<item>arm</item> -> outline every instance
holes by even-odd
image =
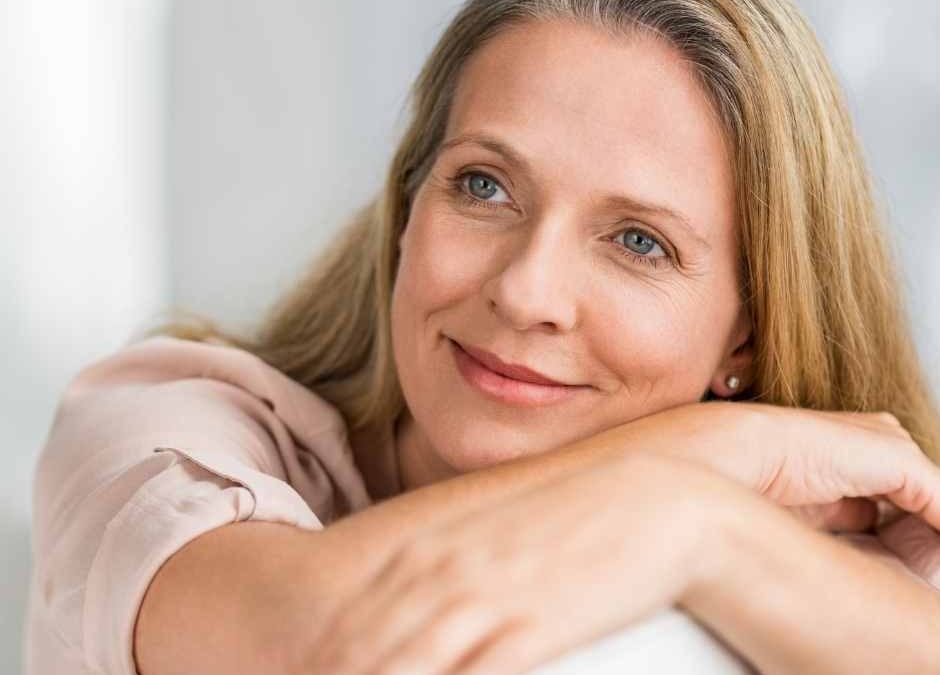
[[[805,672],[846,673],[873,672],[912,673],[940,672],[940,593],[897,566],[890,565],[828,535],[810,529],[789,514],[765,501],[727,511],[717,545],[721,562],[711,580],[683,602],[684,609],[717,632],[765,674]]]
[[[491,508],[519,494],[588,467],[655,446],[682,447],[683,438],[701,438],[699,453],[724,447],[702,432],[703,422],[710,419],[695,412],[709,410],[708,416],[730,408],[699,404],[695,407],[677,408],[625,424],[557,450],[512,461],[431,485],[399,496],[339,520],[322,531],[298,533],[259,522],[251,533],[242,525],[219,528],[226,532],[208,533],[182,548],[160,571],[143,603],[136,640],[142,674],[153,675],[175,671],[147,667],[149,659],[172,654],[174,664],[187,668],[177,657],[198,650],[210,662],[202,669],[208,673],[226,655],[238,654],[232,646],[254,644],[245,638],[275,633],[249,650],[268,659],[287,643],[283,632],[294,626],[313,633],[317,623],[325,624],[331,611],[362,588],[407,542],[469,514],[496,513],[494,529],[505,529],[505,512]],[[283,553],[277,574],[267,574],[260,560],[240,554],[253,547]],[[198,631],[185,630],[185,625],[201,626],[213,623],[221,637],[208,651]],[[212,575],[231,575],[231,583],[208,585],[201,581]],[[275,603],[282,618],[271,618],[264,610]],[[558,501],[552,490],[546,490],[548,507]],[[705,429],[732,427],[713,423]],[[196,660],[188,668],[203,667]],[[844,438],[840,427],[837,438]],[[729,489],[722,483],[722,494]]]
[[[174,673],[230,673],[231,669],[275,673],[291,657],[281,649],[292,640],[283,633],[291,627],[312,631],[317,621],[358,588],[408,540],[439,525],[607,459],[623,455],[639,446],[642,437],[624,425],[550,452],[517,459],[401,494],[341,519],[320,531],[309,531],[277,523],[236,523],[211,530],[188,543],[167,560],[157,573],[146,592],[138,617],[134,638],[137,668],[141,675],[168,675]]]

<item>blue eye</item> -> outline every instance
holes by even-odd
[[[488,200],[497,192],[501,191],[506,194],[500,183],[487,174],[473,171],[468,171],[450,179],[455,191],[464,202],[472,206],[480,206],[497,209],[510,206],[510,202],[493,202]]]
[[[667,252],[659,240],[641,228],[633,227],[621,231],[606,240],[614,242],[619,254],[632,260],[655,268],[662,264],[672,264],[672,255]],[[474,171],[467,171],[449,179],[453,192],[460,201],[472,207],[482,207],[490,209],[512,208],[511,203],[489,201],[492,196],[501,191],[506,194],[499,182],[485,173]],[[623,244],[616,241],[623,234],[627,235]]]
[[[609,239],[616,243],[621,254],[640,263],[657,267],[662,263],[672,263],[671,255],[666,252],[660,241],[640,228],[632,227],[618,233]],[[621,235],[625,235],[623,245],[617,242]],[[647,254],[658,251],[654,256]]]

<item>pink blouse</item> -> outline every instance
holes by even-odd
[[[33,489],[33,567],[26,627],[26,675],[137,675],[132,653],[135,618],[147,587],[161,565],[189,541],[210,530],[232,522],[249,520],[283,522],[313,531],[374,503],[355,463],[343,417],[334,406],[252,354],[220,343],[207,344],[160,336],[143,340],[84,368],[67,384],[36,467]],[[387,443],[374,449],[391,459],[393,448]]]

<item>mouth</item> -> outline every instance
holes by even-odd
[[[468,344],[464,344],[453,341],[457,346],[477,361],[485,366],[490,370],[511,379],[536,384],[555,386],[569,386],[568,383],[555,380],[520,364],[513,364],[505,362],[493,353],[487,351]]]
[[[451,349],[457,368],[464,380],[476,390],[489,398],[507,404],[526,407],[550,405],[567,400],[592,387],[581,385],[569,385],[558,383],[528,369],[517,366],[507,366],[501,362],[495,365],[501,370],[508,369],[519,377],[538,378],[543,382],[534,382],[513,377],[493,369],[487,363],[476,358],[474,353],[463,347],[460,343],[448,338]],[[489,357],[484,353],[484,359]]]

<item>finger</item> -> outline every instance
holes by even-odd
[[[796,517],[802,522],[813,529],[820,529],[822,521],[819,515],[817,506],[813,505],[784,506],[784,508]]]
[[[832,504],[808,505],[789,507],[800,519],[815,529],[831,532],[864,532],[874,527],[877,522],[878,510],[876,503],[869,499],[860,497],[842,498]]]
[[[908,515],[906,511],[900,509],[891,502],[883,498],[883,495],[877,495],[877,502],[879,513],[878,520],[875,527],[879,529],[882,527],[891,524]]]
[[[440,672],[439,668],[426,671],[429,666],[439,664],[443,656],[425,650],[426,631],[431,631],[434,640],[434,632],[441,629],[436,622],[447,618],[448,607],[469,606],[465,601],[465,596],[455,595],[432,577],[427,578],[417,577],[408,584],[402,587],[398,595],[380,607],[358,629],[368,640],[368,649],[373,656],[373,664],[382,666],[381,673],[407,673]],[[458,637],[448,632],[462,627],[472,631],[473,621],[482,621],[484,613],[475,614],[469,610],[464,614],[457,612],[457,626],[445,625],[443,638],[454,640]],[[402,653],[403,645],[409,645],[408,650]]]
[[[539,648],[534,632],[521,623],[506,625],[486,638],[471,652],[464,656],[453,669],[447,671],[447,675],[514,675],[527,672],[536,666],[549,660],[558,654],[546,654],[543,646]]]
[[[416,553],[403,551],[394,556],[336,612],[321,636],[312,656],[313,672],[367,672],[375,665],[377,652],[372,644],[382,643],[385,630],[391,629],[399,623],[411,625],[420,621],[422,608],[401,604],[405,594],[417,584],[421,576],[415,573]],[[362,643],[366,640],[370,642],[368,646]]]
[[[922,452],[912,455],[911,466],[905,470],[901,486],[894,491],[885,493],[884,497],[888,499],[903,510],[921,517],[934,528],[940,528],[940,467],[935,466]]]
[[[333,638],[336,642],[342,636],[356,633],[364,621],[389,603],[410,579],[397,559],[393,559],[384,566],[355,593],[337,612],[330,623]]]
[[[889,525],[878,529],[878,537],[885,547],[896,555],[914,572],[936,588],[940,588],[940,534],[924,521],[916,516],[908,515]]]
[[[382,675],[430,675],[450,671],[467,653],[473,653],[478,646],[500,628],[500,622],[496,611],[479,603],[462,599],[455,599],[443,607],[422,625],[415,627],[379,659]]]
[[[930,460],[902,427],[895,427],[896,433],[881,434],[886,446],[880,453],[862,453],[855,471],[861,469],[863,460],[867,458],[871,464],[864,473],[874,472],[868,476],[869,480],[855,486],[854,496],[864,496],[869,497],[882,496],[904,511],[918,515],[934,527],[940,527],[940,468]],[[894,490],[872,489],[878,483],[884,484],[886,480]],[[871,416],[875,420],[885,417],[896,418],[878,413]],[[887,440],[886,435],[904,441],[900,444],[895,440]],[[886,465],[886,460],[893,454],[897,457]],[[886,466],[891,466],[891,471],[885,472]],[[870,485],[867,491],[864,486],[866,482]],[[884,428],[891,426],[886,423]]]
[[[821,528],[831,532],[863,532],[874,527],[877,521],[878,513],[878,508],[875,502],[866,498],[855,497],[842,499],[832,504],[824,506],[821,518],[822,522]]]

